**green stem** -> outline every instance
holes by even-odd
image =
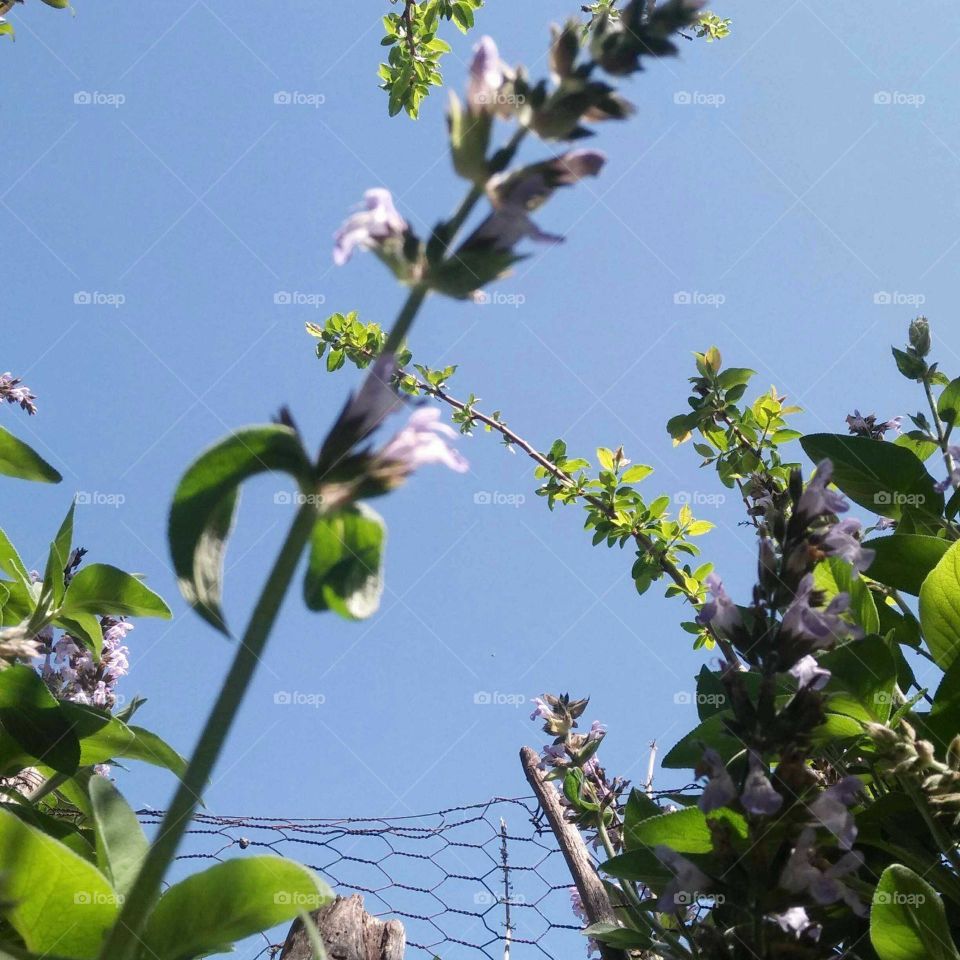
[[[305,503],[297,514],[261,594],[190,762],[129,895],[99,955],[100,960],[134,960],[142,944],[139,938],[159,894],[162,881],[211,775],[263,653],[283,599],[288,589],[315,521],[314,506]]]
[[[919,811],[941,853],[946,857],[955,872],[960,873],[960,858],[957,851],[957,844],[947,836],[929,809],[926,795],[920,787],[907,777],[901,777],[901,783]]]
[[[384,353],[396,353],[402,346],[413,323],[429,291],[429,287],[423,283],[413,286],[388,336],[383,349]],[[483,185],[473,185],[443,228],[446,238],[445,256],[449,254],[459,232],[477,204],[486,193]],[[526,128],[518,127],[506,145],[498,151],[491,163],[491,173],[494,174],[502,170],[510,163],[527,132]]]
[[[383,349],[384,353],[395,354],[405,341],[408,332],[428,293],[428,288],[424,285],[418,284],[412,288],[389,334]]]
[[[960,481],[953,480],[953,474],[955,467],[953,458],[949,451],[948,438],[943,425],[932,390],[932,385],[928,375],[924,375],[923,382],[925,392],[931,412],[937,435],[938,443],[952,484],[955,489],[960,487]]]

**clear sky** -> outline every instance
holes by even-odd
[[[313,444],[324,434],[356,373],[325,374],[302,325],[339,309],[389,324],[404,295],[372,255],[333,269],[330,236],[367,186],[386,186],[420,232],[453,208],[464,191],[446,160],[442,93],[430,98],[418,123],[389,117],[375,77],[386,2],[224,4],[195,0],[178,6],[78,0],[75,18],[32,1],[16,11],[17,43],[2,42],[5,96],[0,222],[5,252],[2,367],[23,376],[40,398],[40,416],[2,415],[64,472],[60,488],[3,483],[2,525],[37,567],[74,491],[122,496],[123,505],[80,508],[77,534],[93,558],[143,572],[177,611],[172,623],[141,621],[130,638],[132,671],[122,690],[150,698],[139,719],[188,752],[233,651],[182,605],[169,570],[164,518],[175,483],[193,456],[234,426],[265,421],[286,402]],[[461,365],[450,389],[475,394],[541,447],[562,435],[577,454],[622,443],[633,460],[654,465],[648,492],[720,491],[689,448],[673,450],[663,423],[684,408],[692,351],[718,343],[729,363],[757,368],[757,391],[773,383],[805,408],[801,428],[840,431],[854,406],[886,417],[917,411],[923,398],[895,372],[888,352],[916,313],[929,315],[945,370],[960,375],[955,279],[960,258],[960,11],[940,0],[914,11],[885,0],[872,5],[755,2],[715,6],[735,24],[724,42],[684,44],[680,60],[658,63],[623,86],[639,111],[629,124],[606,124],[592,143],[610,158],[602,177],[556,196],[537,216],[542,228],[568,236],[564,245],[535,249],[487,307],[431,299],[411,338],[419,360]],[[529,698],[546,690],[593,696],[590,714],[611,727],[604,750],[609,771],[640,778],[651,738],[669,746],[694,723],[694,707],[674,702],[706,658],[676,625],[685,612],[657,588],[638,599],[629,580],[630,553],[591,548],[576,509],[549,511],[535,496],[530,463],[481,434],[460,444],[473,469],[463,476],[432,467],[378,506],[390,524],[384,608],[362,626],[311,614],[292,595],[206,800],[213,812],[292,816],[397,815],[526,791],[516,750],[543,742],[524,706],[475,704],[478,691]],[[228,619],[241,626],[291,515],[269,477],[248,485],[227,565]],[[548,24],[577,7],[552,0],[491,1],[477,19],[508,59],[543,73]],[[701,542],[735,593],[745,596],[753,571],[753,537],[731,497],[697,509],[718,528]],[[170,777],[137,765],[118,780],[134,806],[166,804]],[[456,37],[447,80],[461,87],[470,43]],[[275,705],[278,691],[322,696],[322,707]],[[476,504],[478,492],[525,496],[520,506]],[[529,141],[523,159],[549,157],[553,146]],[[275,103],[277,92],[299,93],[313,103]],[[300,304],[275,303],[278,292],[301,293]]]

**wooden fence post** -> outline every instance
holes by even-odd
[[[533,789],[546,816],[566,862],[581,899],[585,913],[590,924],[603,922],[618,923],[606,891],[593,863],[588,850],[576,826],[565,820],[557,792],[551,782],[547,782],[539,768],[540,756],[532,748],[524,747],[520,753],[521,762],[527,779]],[[628,960],[627,955],[624,951],[599,944],[602,960]]]
[[[335,901],[311,914],[325,944],[329,960],[403,960],[406,944],[404,926],[398,921],[382,921],[365,912],[363,898],[356,894],[346,898],[337,897]],[[280,956],[280,960],[313,960],[313,954],[301,921],[297,918],[290,928]]]

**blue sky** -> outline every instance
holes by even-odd
[[[65,473],[60,488],[4,484],[3,526],[36,566],[74,491],[122,496],[123,505],[81,508],[77,534],[94,558],[142,572],[177,610],[173,623],[140,622],[130,638],[132,671],[123,688],[150,698],[139,719],[188,752],[233,650],[179,602],[169,567],[163,527],[172,489],[191,458],[234,426],[264,421],[287,402],[313,444],[320,439],[357,375],[324,373],[302,324],[347,309],[388,325],[403,294],[371,255],[334,270],[330,235],[369,185],[393,189],[401,212],[421,231],[454,208],[464,190],[446,160],[442,93],[427,101],[420,122],[389,117],[375,78],[385,1],[359,0],[339,7],[293,0],[223,7],[201,0],[177,7],[78,1],[75,19],[32,1],[17,9],[17,43],[5,42],[4,182],[0,185],[0,225],[5,247],[3,368],[22,376],[40,397],[40,416],[2,415]],[[728,363],[755,367],[757,392],[773,383],[805,408],[801,429],[839,431],[854,406],[886,417],[917,411],[923,398],[893,370],[888,349],[919,311],[931,317],[944,369],[960,374],[954,281],[960,259],[960,12],[939,1],[922,17],[884,0],[870,9],[803,0],[784,4],[717,4],[735,30],[722,44],[692,43],[623,86],[639,109],[630,123],[601,127],[593,144],[609,155],[602,177],[556,195],[537,220],[567,243],[533,252],[486,307],[431,299],[410,342],[422,362],[461,364],[450,389],[475,394],[541,447],[561,435],[578,454],[623,443],[630,458],[656,466],[648,492],[719,492],[688,447],[674,451],[662,425],[684,407],[692,351],[718,343]],[[213,812],[292,816],[397,815],[525,791],[516,750],[542,741],[524,706],[475,704],[479,691],[528,698],[547,689],[593,696],[590,715],[610,725],[605,754],[609,770],[639,779],[651,738],[668,747],[694,723],[693,706],[674,703],[705,659],[676,625],[685,612],[655,589],[638,599],[629,580],[630,554],[591,548],[576,510],[549,512],[533,494],[532,465],[481,434],[460,444],[473,469],[462,477],[434,467],[378,505],[390,525],[384,608],[361,626],[310,614],[291,596],[206,800]],[[249,484],[228,561],[226,600],[230,622],[240,627],[291,517],[270,477]],[[477,18],[507,59],[543,73],[547,25],[576,7],[546,0],[492,3]],[[734,590],[744,595],[753,574],[753,542],[732,497],[698,509],[718,527],[702,544]],[[166,775],[137,766],[119,780],[134,805],[164,806],[172,787]],[[470,43],[455,37],[446,77],[461,87]],[[274,704],[281,690],[325,699],[321,707]],[[526,497],[519,506],[476,504],[480,492]],[[522,158],[542,159],[552,146],[529,141]],[[278,92],[299,93],[316,105],[274,102]],[[281,291],[315,303],[274,303]]]

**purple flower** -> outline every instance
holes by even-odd
[[[550,719],[553,715],[553,710],[543,697],[535,697],[533,701],[535,708],[530,717],[531,720],[543,719],[545,720]]]
[[[873,439],[882,439],[887,431],[893,430],[897,432],[901,431],[902,417],[896,417],[884,422],[878,422],[876,416],[871,414],[864,416],[860,414],[859,410],[855,410],[853,414],[846,417],[846,421],[851,434],[869,437]]]
[[[741,802],[743,806],[749,813],[761,815],[773,815],[779,810],[783,803],[783,798],[773,787],[766,774],[764,766],[756,753],[751,751],[749,759],[749,770],[741,797]]]
[[[782,624],[784,631],[812,644],[814,649],[827,648],[833,645],[838,639],[849,636],[859,637],[863,634],[860,629],[842,619],[841,615],[850,607],[849,594],[839,592],[824,609],[816,608],[811,605],[815,592],[813,574],[807,574],[801,582],[794,600],[784,614]]]
[[[896,526],[896,520],[886,517],[879,517],[875,525],[877,530],[885,530],[890,529]]]
[[[654,852],[658,859],[673,872],[674,878],[664,888],[658,900],[657,909],[665,913],[675,913],[694,904],[700,895],[709,888],[711,881],[695,864],[666,846],[661,845],[654,847]]]
[[[355,249],[370,249],[378,246],[388,239],[402,236],[408,230],[408,225],[395,208],[392,196],[389,191],[383,188],[371,188],[364,193],[364,207],[349,217],[335,234],[335,245],[333,255],[334,263],[338,266],[344,265],[350,258]]]
[[[473,49],[473,57],[470,65],[467,97],[472,109],[479,111],[494,112],[498,93],[505,80],[504,68],[496,44],[490,36],[483,36]]]
[[[542,760],[538,769],[545,770],[549,767],[558,765],[565,762],[567,758],[564,744],[549,744],[544,746],[542,753]]]
[[[704,604],[696,618],[698,623],[711,626],[715,630],[728,636],[741,625],[741,617],[736,605],[726,592],[721,579],[716,573],[710,573],[705,580],[707,586],[713,599]]]
[[[510,250],[522,239],[527,237],[541,242],[561,242],[563,237],[542,232],[528,214],[544,203],[557,187],[571,185],[588,176],[597,176],[605,163],[606,157],[598,151],[581,149],[568,152],[551,160],[492,178],[487,187],[494,206],[492,214],[482,223],[465,245],[480,242],[491,243],[495,250]]]
[[[771,919],[778,924],[781,930],[786,933],[793,933],[798,940],[805,934],[815,941],[819,939],[822,929],[821,925],[810,920],[805,909],[801,907],[792,907],[782,913],[772,915]]]
[[[832,525],[823,536],[820,544],[825,553],[832,556],[837,556],[849,563],[859,572],[863,572],[870,566],[875,556],[875,551],[870,549],[864,549],[860,540],[861,522],[854,518],[847,518]]]
[[[780,877],[780,884],[783,889],[794,893],[807,892],[817,904],[828,905],[842,899],[858,916],[865,916],[868,912],[852,889],[843,884],[839,878],[859,869],[863,862],[862,855],[857,852],[848,852],[836,862],[822,869],[812,862],[816,856],[815,841],[815,830],[806,827],[801,833],[796,845]]]
[[[607,726],[598,720],[594,720],[591,725],[590,731],[588,732],[587,737],[588,742],[599,740],[607,733]]]
[[[383,460],[399,464],[408,472],[412,472],[425,465],[441,464],[460,474],[469,470],[469,464],[458,451],[447,443],[445,438],[457,437],[456,431],[447,424],[440,422],[441,411],[433,407],[419,407],[413,413],[406,424],[381,450],[379,456]]]
[[[855,819],[848,808],[853,805],[864,789],[863,783],[856,776],[849,776],[828,788],[816,798],[809,808],[812,815],[827,829],[837,837],[838,843],[842,849],[849,850],[856,839],[857,831]]]
[[[0,403],[7,402],[19,406],[30,415],[36,414],[37,410],[35,402],[36,397],[27,387],[23,386],[21,378],[14,378],[10,372],[0,374]]]
[[[707,813],[719,808],[728,806],[737,796],[737,790],[729,773],[719,754],[713,748],[708,748],[704,752],[700,763],[697,768],[698,776],[707,775],[709,779],[698,801],[698,806],[702,812]]]
[[[815,476],[809,482],[801,496],[797,506],[797,511],[808,519],[812,519],[827,514],[836,514],[845,512],[849,509],[849,505],[844,497],[840,493],[827,489],[833,474],[833,464],[828,458],[819,463]]]
[[[832,677],[830,671],[819,666],[818,662],[812,655],[805,655],[787,672],[796,679],[800,689],[822,690]]]
[[[572,910],[577,917],[584,923],[588,920],[579,891],[576,887],[570,887],[569,892]]]

